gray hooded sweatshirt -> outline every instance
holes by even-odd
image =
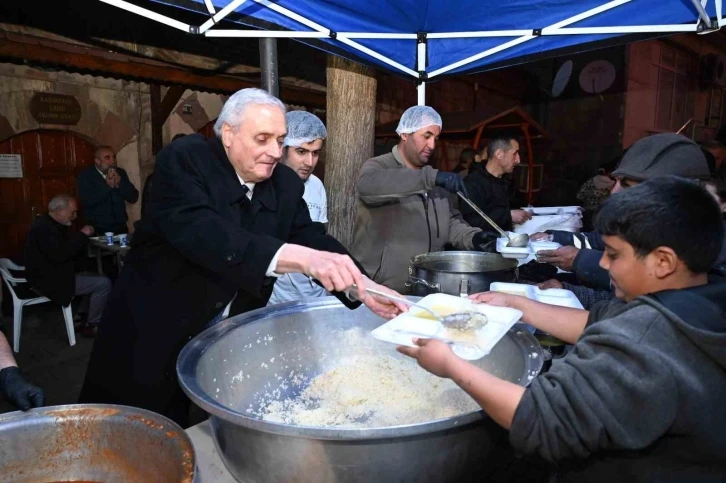
[[[720,277],[706,285],[690,289],[665,291],[639,298],[627,304],[617,299],[597,304],[590,313],[587,327],[571,353],[547,373],[536,378],[526,392],[516,412],[510,432],[510,440],[515,449],[528,454],[537,453],[547,459],[559,463],[562,482],[726,482],[726,282]]]

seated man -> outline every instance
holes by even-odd
[[[327,198],[325,188],[322,181],[312,173],[318,162],[324,141],[327,136],[326,128],[320,119],[313,114],[305,111],[291,111],[286,114],[287,134],[283,142],[283,151],[281,163],[293,169],[304,183],[303,199],[307,205],[311,221],[327,225]],[[325,289],[317,284],[309,277],[301,273],[288,273],[279,277],[275,283],[273,291],[267,305],[273,305],[293,301],[299,301],[328,295]]]
[[[89,295],[87,326],[82,335],[91,336],[95,335],[106,301],[111,289],[111,281],[106,277],[97,275],[75,274],[75,259],[86,251],[89,236],[93,235],[94,229],[90,226],[83,226],[79,233],[69,228],[77,216],[77,202],[73,197],[64,194],[53,197],[48,206],[49,213],[36,219],[27,237],[25,252],[26,274],[27,279],[35,291],[47,297],[63,306],[67,306],[75,295]]]
[[[13,356],[11,348],[4,334],[0,331],[0,393],[11,403],[23,411],[38,407],[43,406],[44,402],[44,395],[43,390],[27,382],[22,375]]]
[[[108,146],[101,146],[96,149],[94,157],[94,166],[89,167],[79,173],[77,183],[77,192],[82,205],[84,217],[94,228],[97,233],[102,234],[107,232],[120,233],[128,233],[127,222],[126,202],[134,204],[138,199],[139,192],[130,181],[126,171],[117,166],[116,155],[112,148]]]
[[[448,345],[436,340],[416,340],[417,347],[398,350],[417,359],[421,366],[438,376],[450,378],[468,392],[497,423],[510,430],[510,442],[516,450],[557,462],[560,482],[605,481],[630,482],[726,482],[726,413],[723,409],[726,387],[726,280],[707,275],[722,246],[724,235],[720,211],[712,197],[694,182],[670,176],[653,179],[610,197],[602,206],[594,225],[603,236],[605,251],[599,264],[608,271],[618,298],[595,306],[591,312],[542,304],[519,296],[491,292],[471,296],[476,301],[522,310],[522,320],[575,346],[569,355],[525,388],[500,379],[453,355]]]

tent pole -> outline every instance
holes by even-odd
[[[533,154],[531,140],[529,132],[529,124],[525,123],[521,127],[524,133],[528,152],[528,206],[532,206],[533,197],[534,175],[534,167]]]
[[[701,4],[699,0],[691,0],[701,19],[707,28],[713,28],[712,23],[710,18]]]
[[[261,74],[262,88],[274,96],[279,97],[278,61],[277,50],[276,38],[260,38],[259,42],[260,50],[260,58]]]
[[[426,105],[426,98],[425,94],[426,90],[426,71],[427,49],[427,34],[423,32],[417,34],[417,68],[419,79],[417,89],[417,105]]]

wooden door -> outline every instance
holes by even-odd
[[[0,143],[0,154],[18,154],[22,155],[23,178],[0,178],[0,257],[20,258],[27,233],[30,227],[33,217],[47,212],[47,204],[53,196],[64,193],[75,195],[77,174],[83,169],[93,163],[95,145],[75,134],[63,131],[45,130],[35,130],[16,135]]]

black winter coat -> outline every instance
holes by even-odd
[[[176,409],[184,406],[184,398],[178,386],[175,370],[176,359],[183,346],[221,312],[236,295],[230,316],[265,306],[276,279],[266,276],[267,268],[278,249],[287,242],[332,252],[348,253],[341,244],[326,234],[323,224],[312,222],[303,196],[304,184],[290,168],[278,164],[270,178],[257,184],[249,201],[220,141],[191,134],[167,146],[157,155],[148,218],[142,218],[133,237],[132,244],[101,321],[81,396],[81,402],[127,404],[164,414],[184,424]],[[358,307],[342,294],[336,294],[350,308]]]
[[[472,170],[464,180],[471,201],[477,206],[504,230],[512,230],[513,226],[510,209],[511,181],[505,178],[498,178],[489,173],[483,165],[481,169]],[[459,203],[459,207],[464,220],[471,226],[480,228],[486,231],[493,231],[492,227],[466,203]]]
[[[25,276],[32,287],[39,293],[64,306],[70,304],[75,292],[75,260],[87,247],[89,240],[87,236],[57,222],[47,214],[36,218],[27,237],[25,249]]]

